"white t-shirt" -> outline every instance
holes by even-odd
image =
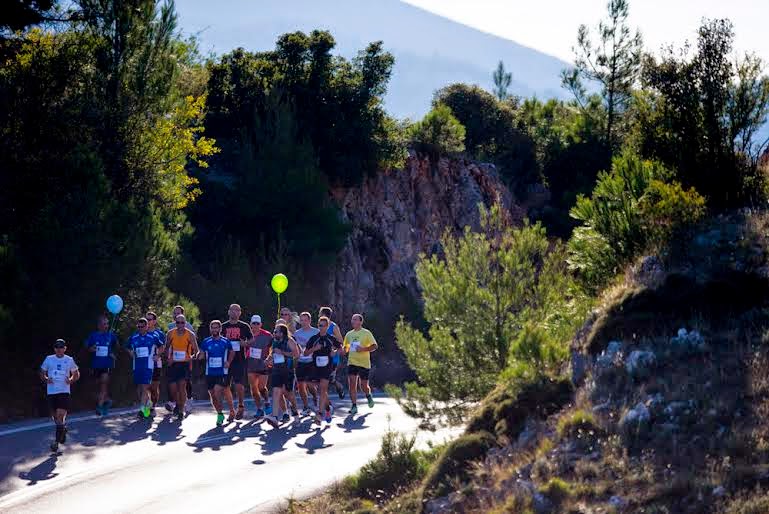
[[[52,379],[53,383],[47,383],[47,394],[50,395],[64,393],[70,393],[70,384],[66,383],[66,378],[70,377],[72,371],[77,370],[78,367],[72,357],[65,355],[60,358],[54,354],[46,357],[41,366],[42,370],[46,371],[48,377]]]
[[[319,329],[312,327],[307,328],[309,329],[300,328],[294,332],[293,336],[300,348],[300,356],[298,361],[304,363],[308,363],[312,362],[313,358],[312,356],[304,356],[304,351],[310,338],[319,333]]]

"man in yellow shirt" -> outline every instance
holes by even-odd
[[[350,411],[351,416],[357,414],[357,391],[359,381],[361,389],[365,394],[370,408],[375,406],[369,385],[369,376],[371,365],[370,353],[378,349],[378,345],[372,333],[363,327],[364,318],[361,314],[356,313],[352,317],[351,322],[353,329],[346,334],[344,340],[344,352],[348,354],[348,379],[349,391],[352,404]]]

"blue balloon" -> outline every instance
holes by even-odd
[[[108,298],[106,302],[106,306],[109,312],[116,315],[122,310],[124,304],[122,298],[118,295],[113,295]]]

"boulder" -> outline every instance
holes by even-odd
[[[637,380],[641,380],[649,377],[657,362],[656,355],[650,351],[636,350],[630,353],[630,354],[625,362],[625,368],[630,376]]]

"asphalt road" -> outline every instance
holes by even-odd
[[[152,421],[137,419],[133,410],[117,412],[103,419],[92,415],[74,416],[69,419],[68,441],[59,454],[53,455],[48,447],[54,434],[51,422],[45,420],[0,426],[0,513],[153,513],[158,512],[209,513],[272,512],[289,498],[307,497],[358,469],[376,454],[388,425],[395,430],[410,432],[416,431],[416,422],[404,414],[393,400],[377,395],[374,409],[359,404],[359,415],[348,416],[349,401],[338,402],[332,424],[312,425],[309,418],[297,419],[276,429],[248,418],[216,428],[214,411],[202,402],[197,402],[193,413],[180,424],[164,412]],[[419,433],[418,439],[423,446],[429,440],[440,442],[451,436],[451,431]]]

